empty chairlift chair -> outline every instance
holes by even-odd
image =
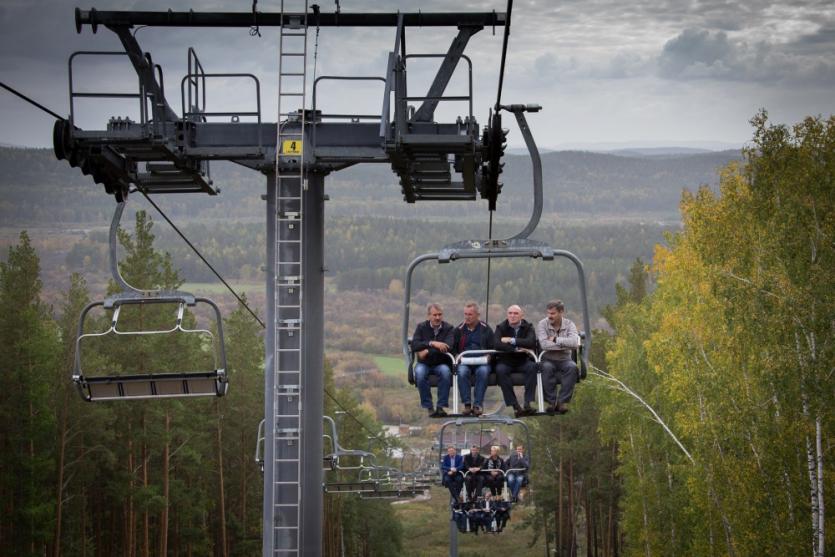
[[[124,207],[124,201],[117,205],[110,231],[110,261],[113,278],[122,290],[103,300],[91,303],[83,309],[79,321],[74,366],[72,378],[83,398],[88,401],[216,396],[222,396],[227,393],[226,359],[221,314],[216,304],[208,299],[177,291],[141,291],[127,284],[119,273],[117,259],[117,229]],[[85,367],[90,351],[88,346],[95,338],[104,341],[117,339],[142,345],[145,339],[173,335],[196,338],[206,359],[213,363],[205,369],[191,369],[180,371],[146,369],[141,359],[121,361],[122,369],[109,374],[90,373]],[[126,313],[137,311],[144,316],[150,308],[170,309],[169,313],[162,312],[155,316],[166,324],[157,328],[145,329],[141,318],[137,330],[122,326]],[[214,326],[209,328],[190,328],[185,325],[187,318],[186,309],[207,306]],[[91,325],[90,311],[99,306],[109,313],[109,324],[101,331],[85,332]]]

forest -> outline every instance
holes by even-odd
[[[605,556],[703,555],[708,556],[831,555],[835,546],[835,488],[833,395],[835,376],[835,119],[808,118],[792,126],[772,124],[764,111],[752,118],[753,138],[741,157],[725,160],[716,180],[701,178],[675,187],[679,216],[667,225],[652,219],[616,223],[544,221],[536,237],[577,251],[597,278],[590,286],[595,323],[590,370],[565,416],[532,420],[532,499],[510,533],[523,539],[518,555]],[[69,380],[78,314],[102,282],[103,239],[96,230],[84,232],[64,257],[64,287],[58,303],[47,302],[41,257],[28,232],[20,232],[0,262],[0,359],[5,387],[0,394],[0,553],[13,555],[259,555],[262,477],[254,459],[256,430],[263,413],[263,345],[261,328],[241,306],[224,308],[231,388],[228,397],[209,400],[90,404],[81,401]],[[397,353],[397,330],[388,336],[366,333],[370,344],[358,347],[348,336],[353,318],[397,324],[403,264],[414,254],[439,246],[473,229],[469,222],[442,222],[425,230],[414,215],[354,216],[335,213],[328,239],[328,297],[349,304],[329,310],[326,412],[347,411],[340,434],[344,446],[365,447],[397,413],[375,407],[417,398],[402,378],[371,374],[361,381],[341,379],[339,351]],[[413,522],[387,502],[326,494],[323,545],[325,555],[423,555]],[[140,210],[120,234],[123,276],[136,285],[179,287],[197,268],[150,215]],[[497,306],[520,300],[533,315],[555,293],[577,308],[569,268],[523,270],[494,264],[490,300]],[[262,232],[258,225],[190,222],[183,230],[206,241],[213,258],[257,283]],[[205,357],[205,346],[190,341],[163,345],[149,341],[129,352],[120,344],[90,356],[102,368],[193,362]],[[437,296],[450,305],[470,297],[484,300],[482,267],[430,271],[421,276],[412,317],[420,319],[419,304]],[[14,194],[3,198],[4,216],[26,192],[21,178]],[[374,449],[384,457],[387,448],[412,441],[385,437]],[[485,535],[480,549],[467,555],[492,555],[491,537]],[[62,179],[58,171],[28,183],[54,184]],[[96,217],[107,222],[108,204],[99,203]],[[645,214],[669,212],[660,203]],[[142,317],[152,323],[163,316],[150,312]],[[446,516],[437,531],[446,536]]]

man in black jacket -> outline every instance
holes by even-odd
[[[523,319],[524,313],[519,305],[511,305],[507,310],[507,319],[496,326],[494,348],[499,352],[496,356],[497,361],[496,368],[497,380],[501,388],[505,405],[514,408],[516,417],[531,415],[536,412],[531,406],[535,396],[537,364],[524,353],[516,350],[522,348],[536,350],[536,336],[534,328],[530,323]],[[524,373],[524,409],[519,403],[514,390],[511,375],[514,371]]]
[[[507,459],[505,471],[507,484],[511,492],[511,497],[513,502],[517,502],[521,488],[527,481],[527,476],[530,466],[530,462],[524,451],[524,447],[521,443],[516,446],[516,452]]]
[[[483,402],[487,387],[490,370],[489,355],[469,357],[465,356],[460,363],[457,370],[459,391],[464,408],[463,415],[467,416],[471,414],[478,416],[482,414]],[[470,302],[465,305],[464,312],[464,321],[456,327],[454,348],[455,354],[475,350],[488,350],[493,348],[494,340],[494,333],[487,323],[481,321],[478,304]],[[473,404],[471,404],[471,384],[475,389]]]
[[[479,454],[480,449],[478,445],[474,444],[471,448],[470,453],[463,458],[463,465],[466,476],[466,484],[468,501],[473,501],[481,495],[484,483],[484,478],[481,471],[487,463],[485,457]]]
[[[454,330],[453,326],[442,320],[443,310],[439,304],[431,303],[427,309],[427,320],[418,325],[413,335],[411,344],[412,350],[418,359],[414,369],[415,381],[420,393],[421,406],[429,411],[429,417],[442,417],[447,415],[444,408],[449,406],[449,393],[452,381],[451,362],[450,352],[454,342]],[[439,376],[437,408],[433,407],[429,378],[429,374],[435,374]]]

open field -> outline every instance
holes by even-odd
[[[386,375],[399,377],[405,375],[405,366],[403,358],[401,357],[377,354],[371,355],[374,362],[382,373]]]

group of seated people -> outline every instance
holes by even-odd
[[[447,416],[445,409],[449,407],[449,393],[452,383],[452,371],[448,354],[458,355],[466,351],[481,350],[496,350],[491,355],[462,358],[457,368],[459,394],[464,406],[463,415],[481,416],[491,367],[495,368],[497,382],[501,389],[505,405],[514,409],[517,418],[537,413],[532,406],[535,396],[537,381],[537,366],[522,349],[542,351],[541,365],[543,377],[543,389],[548,413],[566,413],[579,375],[578,368],[572,358],[572,351],[580,347],[580,339],[576,325],[564,316],[565,306],[561,300],[553,300],[546,305],[546,317],[534,325],[524,319],[524,312],[518,304],[507,307],[507,318],[496,326],[495,331],[481,319],[478,304],[470,302],[465,305],[462,322],[456,327],[443,320],[443,310],[438,303],[430,303],[427,308],[427,319],[418,325],[412,337],[411,348],[417,359],[414,369],[415,381],[420,393],[421,406],[428,410],[430,418]],[[524,373],[524,406],[520,405],[513,388],[512,373]],[[433,405],[429,376],[438,375],[437,405]],[[475,389],[471,397],[471,385]],[[557,384],[561,386],[558,395]]]
[[[461,457],[453,445],[447,446],[447,453],[441,461],[442,483],[449,490],[453,505],[458,505],[461,501],[461,492],[466,484],[467,500],[471,502],[480,499],[485,488],[489,488],[491,497],[496,500],[500,499],[506,482],[509,489],[511,502],[518,502],[520,490],[526,483],[530,466],[529,459],[525,454],[523,445],[519,444],[515,448],[515,452],[505,460],[500,457],[498,446],[491,446],[489,458],[481,455],[479,445],[473,445],[468,455]]]
[[[511,503],[507,501],[482,499],[474,501],[457,504],[452,508],[452,518],[460,532],[473,533],[477,535],[479,531],[498,533],[502,532],[511,517]]]

